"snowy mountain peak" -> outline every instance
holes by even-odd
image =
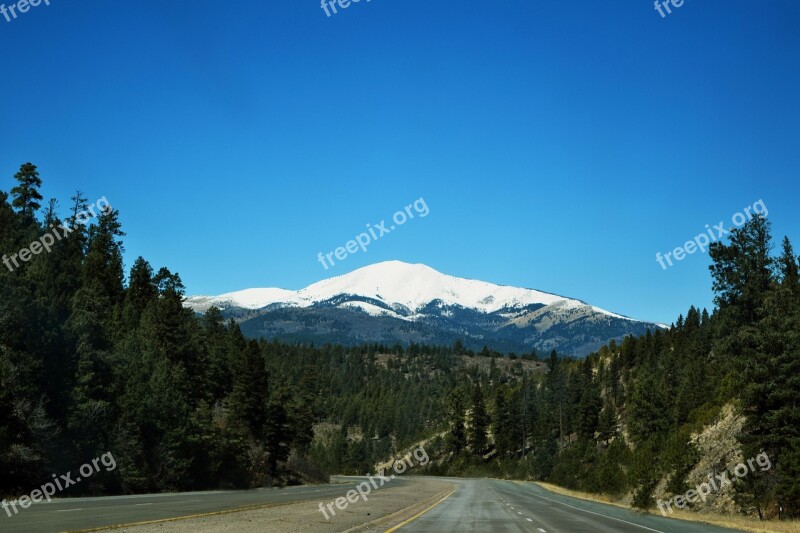
[[[624,317],[592,306],[581,301],[537,290],[507,286],[446,275],[422,264],[411,264],[399,261],[388,261],[367,266],[346,274],[323,280],[298,291],[274,288],[250,289],[214,297],[200,296],[188,298],[185,305],[197,312],[204,312],[212,306],[220,307],[224,316],[238,321],[244,333],[253,338],[275,338],[293,342],[335,343],[349,345],[375,341],[387,345],[417,343],[448,345],[459,339],[472,349],[479,350],[488,344],[499,350],[523,353],[534,349],[545,354],[552,350],[582,356],[592,352],[613,339],[620,340],[627,335],[640,335],[658,326]]]
[[[213,305],[224,309],[234,307],[254,310],[277,304],[293,307],[308,307],[344,295],[357,296],[382,302],[391,308],[404,307],[413,313],[436,301],[448,306],[458,306],[490,314],[505,309],[515,309],[538,304],[548,306],[556,304],[563,308],[591,307],[580,301],[536,290],[506,286],[446,275],[424,264],[414,264],[393,260],[366,266],[349,273],[318,282],[298,291],[273,288],[250,289],[221,295],[216,297],[198,296],[188,298],[186,304],[195,311],[203,312]],[[591,308],[597,312],[620,318],[625,318],[597,308]]]

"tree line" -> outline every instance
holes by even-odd
[[[711,277],[716,297],[712,312],[692,307],[669,328],[612,342],[583,360],[553,352],[546,358],[546,372],[527,364],[539,354],[515,355],[510,365],[497,364],[503,355],[490,348],[471,354],[459,341],[452,346],[321,346],[244,338],[235,321],[226,320],[217,308],[199,317],[183,306],[185,290],[179,275],[137,257],[128,272],[123,271],[124,236],[119,211],[101,212],[95,224],[76,224],[88,201],[79,192],[71,200],[62,222],[57,202],[52,200],[43,209],[39,171],[32,164],[23,164],[9,193],[0,191],[0,252],[20,250],[63,222],[75,229],[54,245],[13,270],[0,267],[0,495],[14,496],[40,484],[54,472],[64,472],[110,450],[117,459],[118,469],[93,478],[77,490],[98,494],[246,487],[325,479],[327,472],[367,474],[377,462],[425,440],[430,474],[489,475],[548,481],[584,491],[634,495],[635,504],[651,507],[654,486],[665,477],[673,494],[686,492],[686,475],[699,460],[690,436],[718,418],[722,407],[731,404],[747,416],[741,441],[746,458],[766,450],[774,468],[737,486],[737,499],[743,510],[771,517],[781,507],[788,516],[800,515],[800,278],[798,260],[787,238],[775,254],[768,220],[758,216],[711,247]],[[482,355],[486,364],[466,364],[464,355]]]
[[[608,344],[582,361],[551,354],[546,375],[503,376],[491,371],[468,376],[448,395],[448,435],[440,441],[440,451],[450,458],[432,469],[443,474],[476,473],[549,481],[573,489],[617,495],[633,493],[633,504],[646,508],[654,506],[653,491],[660,481],[667,478],[667,491],[679,495],[691,487],[685,478],[701,457],[691,437],[718,419],[724,406],[731,405],[746,417],[742,434],[737,436],[745,459],[766,451],[775,467],[735,486],[738,509],[763,517],[800,517],[800,282],[797,256],[786,237],[775,255],[769,220],[758,216],[731,234],[728,242],[713,243],[710,250],[712,279],[716,307],[712,313],[692,307],[669,328]]]
[[[54,227],[64,224],[73,230],[57,241],[50,252],[35,255],[15,269],[0,268],[0,494],[11,496],[31,490],[54,472],[66,472],[88,459],[110,451],[120,460],[117,470],[94,477],[79,490],[96,494],[143,492],[224,487],[244,487],[322,476],[321,471],[305,462],[311,442],[313,388],[291,389],[271,375],[266,365],[264,344],[244,338],[235,323],[225,321],[217,309],[199,318],[183,306],[184,288],[179,275],[163,267],[156,271],[142,257],[135,260],[126,278],[123,268],[124,237],[117,209],[104,210],[93,224],[77,223],[88,202],[79,192],[70,201],[68,214],[62,222],[55,199],[42,209],[41,180],[37,168],[29,162],[20,168],[10,193],[0,192],[0,251],[22,250]]]

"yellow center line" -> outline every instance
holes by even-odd
[[[422,516],[426,513],[438,506],[442,503],[454,493],[458,489],[455,489],[440,500],[431,506],[412,517],[389,529],[383,533],[392,533],[398,530],[406,525]]]

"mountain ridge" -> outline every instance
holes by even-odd
[[[185,306],[201,314],[213,306],[220,308],[224,314],[241,322],[244,331],[250,336],[348,344],[366,342],[416,342],[443,343],[462,337],[466,345],[476,347],[484,345],[505,347],[507,351],[566,350],[580,356],[611,340],[663,326],[614,313],[579,300],[543,291],[497,284],[447,275],[423,264],[412,264],[399,261],[387,261],[363,267],[352,272],[323,280],[296,291],[276,288],[247,289],[216,296],[192,296],[186,299]],[[373,332],[362,314],[372,318]]]

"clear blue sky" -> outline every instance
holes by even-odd
[[[328,19],[317,0],[214,2],[51,0],[9,22],[0,17],[0,121],[0,188],[8,190],[18,165],[29,160],[40,166],[46,196],[66,200],[78,187],[92,200],[104,195],[120,210],[126,236],[126,267],[139,255],[180,273],[190,294],[215,294],[249,287],[276,286],[293,289],[388,258],[425,263],[445,273],[556,292],[637,318],[671,322],[691,304],[711,306],[708,255],[693,254],[665,272],[655,260],[656,252],[666,252],[761,198],[767,204],[777,237],[788,233],[800,249],[800,103],[800,2],[789,0],[712,2],[691,0],[662,20],[649,1],[472,1],[364,0]],[[326,272],[316,258],[422,196],[431,214],[410,222]]]

